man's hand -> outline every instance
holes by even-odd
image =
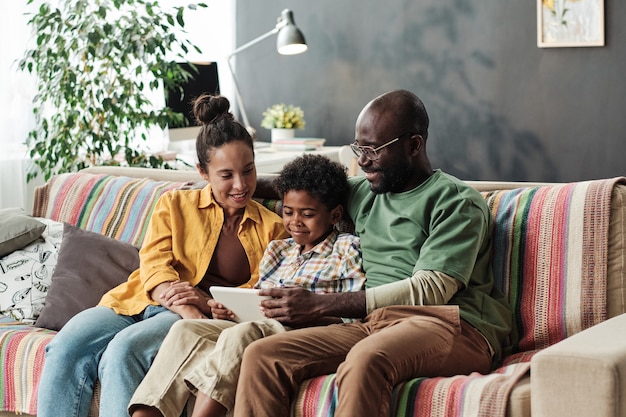
[[[347,293],[317,294],[299,287],[287,287],[283,288],[269,288],[260,290],[258,294],[272,297],[261,302],[261,308],[267,318],[273,318],[284,324],[296,327],[328,322],[327,317],[363,317],[365,312],[365,296],[363,291]]]

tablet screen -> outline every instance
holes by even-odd
[[[232,311],[236,315],[235,320],[237,322],[261,320],[266,319],[260,309],[259,305],[261,300],[271,298],[270,296],[258,296],[259,289],[254,289],[233,287],[213,286],[209,289],[214,299]]]

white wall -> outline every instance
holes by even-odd
[[[35,47],[35,41],[27,24],[29,18],[25,13],[37,10],[41,2],[37,1],[30,5],[23,1],[2,0],[0,4],[0,177],[0,208],[11,207],[21,207],[30,212],[32,201],[32,187],[42,180],[26,185],[26,167],[28,163],[27,153],[23,145],[29,132],[34,126],[34,118],[32,114],[32,100],[36,93],[34,78],[27,73],[18,71],[17,63],[23,57],[25,50]],[[231,77],[222,58],[235,48],[235,0],[203,0],[209,7],[205,9],[189,10],[185,11],[186,31],[190,40],[201,48],[202,54],[191,51],[187,57],[188,61],[197,62],[214,61],[218,62],[221,92],[235,103]],[[161,4],[164,9],[177,5],[187,4],[187,1],[175,0],[161,0]],[[151,133],[156,136],[155,142],[164,141],[166,147],[168,140],[164,133],[159,130]],[[163,94],[155,96],[155,104],[164,103]]]

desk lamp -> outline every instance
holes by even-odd
[[[231,62],[232,57],[240,52],[277,33],[277,52],[283,55],[290,55],[299,54],[305,52],[308,48],[302,33],[295,25],[292,11],[288,9],[284,9],[278,18],[276,26],[268,32],[237,48],[226,58],[233,81],[235,89],[237,103],[244,125],[254,139],[256,136],[256,130],[250,125],[239,88]]]

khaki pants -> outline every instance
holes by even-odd
[[[488,372],[492,364],[489,346],[482,334],[460,319],[458,306],[392,306],[375,310],[361,322],[295,330],[255,342],[246,349],[243,359],[234,412],[235,417],[288,417],[291,403],[301,382],[309,378],[337,372],[338,402],[335,417],[360,416],[388,416],[393,387],[399,383],[420,376],[449,376],[474,372]]]
[[[253,322],[238,323],[222,320],[180,320],[171,328],[146,376],[132,397],[129,407],[131,414],[136,404],[157,407],[165,417],[179,417],[190,395],[198,390],[219,402],[228,409],[232,409],[243,351],[247,345],[258,339],[269,335],[286,331],[280,323],[274,320],[268,320]]]

